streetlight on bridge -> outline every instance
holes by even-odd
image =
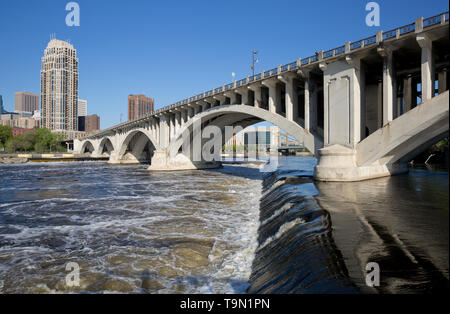
[[[255,59],[255,55],[259,54],[258,53],[258,51],[254,50],[252,52],[252,67],[251,65],[252,72],[254,77],[255,73],[255,63],[257,63],[260,61],[257,59]]]

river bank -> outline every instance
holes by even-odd
[[[0,164],[21,164],[26,163],[28,162],[28,158],[17,157],[17,155],[7,156],[0,155]]]
[[[79,154],[57,153],[49,153],[41,154],[32,153],[28,154],[0,154],[0,164],[22,164],[30,162],[56,162],[83,161],[87,161],[108,160],[108,157],[92,157],[88,154]]]

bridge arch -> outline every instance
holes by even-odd
[[[222,135],[225,126],[229,126],[240,125],[244,128],[261,121],[267,121],[277,126],[285,131],[299,142],[303,142],[306,148],[314,154],[323,146],[323,141],[321,137],[306,130],[296,123],[280,115],[261,108],[245,105],[222,105],[217,107],[213,107],[196,115],[180,129],[175,138],[170,142],[169,149],[169,157],[174,158],[180,150],[183,144],[182,134],[187,131],[192,133],[194,124],[199,120],[202,122],[202,128],[208,125],[214,125],[218,127],[222,130]],[[228,138],[223,137],[223,144]],[[207,121],[209,123],[203,123]]]
[[[107,155],[111,155],[116,149],[114,146],[114,143],[112,138],[108,137],[103,137],[99,143],[98,148],[98,155],[101,156],[106,153]]]
[[[130,131],[124,135],[123,139],[117,147],[117,158],[124,163],[145,163],[150,162],[155,150],[158,148],[156,139],[154,137],[149,131],[143,128]]]
[[[95,152],[95,148],[94,143],[89,140],[87,140],[83,142],[81,149],[81,151],[80,151],[82,154],[87,153],[91,153],[91,154]]]

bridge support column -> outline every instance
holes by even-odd
[[[229,98],[230,98],[230,105],[234,105],[237,104],[237,96],[235,92],[231,91],[232,92],[228,92],[224,93],[225,96]]]
[[[384,166],[359,167],[357,163],[357,152],[356,147],[361,139],[361,128],[363,115],[362,106],[362,99],[364,97],[364,79],[360,65],[360,60],[347,55],[347,62],[340,61],[329,64],[321,64],[321,68],[324,72],[324,109],[325,113],[324,128],[324,140],[325,147],[318,150],[318,163],[314,172],[314,176],[317,180],[324,181],[358,181],[376,177],[389,175],[391,172]]]
[[[193,105],[194,112],[194,116],[203,111],[203,106],[206,105],[206,102],[203,101],[199,102],[201,101],[195,103],[197,104],[194,107]]]
[[[435,80],[434,61],[432,49],[432,42],[428,35],[422,33],[418,34],[416,38],[418,43],[421,48],[421,81],[422,99],[422,103],[430,99],[434,96],[435,88]]]
[[[180,111],[176,111],[175,114],[174,132],[174,138],[178,133],[180,129],[181,125],[181,113]]]
[[[246,88],[241,88],[237,89],[237,91],[241,96],[241,103],[245,105],[251,105],[249,99],[249,90]]]
[[[305,125],[305,129],[309,131],[313,131],[317,130],[317,90],[316,85],[314,80],[308,72],[305,76],[304,89],[304,103]]]
[[[192,119],[195,114],[194,109],[194,107],[190,106],[187,109],[187,120],[188,122]]]
[[[355,58],[350,61],[340,61],[320,66],[324,73],[324,145],[327,146],[338,144],[354,148],[361,139],[361,123],[362,119],[361,104],[362,92],[360,82],[362,79],[360,68],[360,60]]]
[[[416,100],[415,93],[413,93],[413,80],[412,75],[409,75],[403,79],[403,86],[404,106],[404,112],[402,113],[405,113],[412,109],[416,104]]]
[[[154,135],[155,131],[155,120],[153,119],[149,119],[151,120],[147,123],[147,127],[151,133],[152,132]]]
[[[226,97],[221,95],[217,95],[212,97],[214,98],[214,99],[219,101],[219,106],[224,105],[226,100]],[[215,105],[211,104],[211,108],[212,107]]]
[[[195,108],[195,114],[199,114],[198,113],[206,111],[209,107],[210,103],[205,101],[201,100],[203,101],[198,101],[196,104],[199,106]]]
[[[159,147],[161,145],[160,138],[160,121],[157,121],[160,119],[156,119],[155,124],[155,131],[156,143]]]
[[[159,145],[161,148],[165,148],[169,146],[170,140],[170,127],[169,123],[171,119],[170,118],[170,114],[164,115],[166,114],[164,114],[160,116],[159,125]]]
[[[448,68],[445,68],[438,72],[438,94],[441,94],[448,90]]]
[[[181,123],[180,124],[180,128],[183,128],[184,126],[187,121],[188,116],[187,115],[187,110],[186,108],[182,108],[180,114]]]
[[[207,104],[205,108],[206,108],[205,110],[212,108],[216,106],[219,106],[220,105],[220,101],[213,97],[214,98],[211,98],[207,99]]]
[[[396,87],[395,72],[393,58],[393,51],[389,49],[379,48],[378,52],[383,58],[383,125],[385,125],[392,121],[396,116],[395,112],[397,107]]]
[[[174,136],[175,134],[175,115],[170,113],[169,113],[167,117],[167,118],[169,122],[169,126],[168,124],[169,129],[169,133],[168,133],[170,141]]]
[[[157,140],[157,144],[159,145],[158,127],[158,120],[155,116],[155,118],[153,122],[153,129],[155,136],[155,137]]]
[[[258,84],[249,85],[248,88],[254,92],[254,107],[259,108],[261,107],[262,102],[262,98],[261,83],[256,83]]]
[[[269,102],[268,100],[269,106],[269,112],[275,113],[279,113],[280,112],[279,107],[281,107],[280,104],[280,100],[277,91],[276,81],[272,80],[268,80],[262,82],[263,85],[269,88]]]
[[[294,82],[296,75],[289,73],[290,74],[286,74],[279,76],[277,78],[285,84],[285,96],[286,114],[286,118],[291,121],[294,121],[294,117],[297,117],[298,115],[297,97],[297,93]]]

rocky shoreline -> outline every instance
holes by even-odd
[[[19,157],[15,156],[0,156],[0,164],[21,164],[26,163],[28,162],[28,158]]]
[[[55,162],[74,161],[101,160],[105,160],[105,157],[92,157],[88,155],[82,154],[55,153],[51,153],[37,154],[29,153],[31,154],[0,154],[0,164],[22,164],[30,162]]]

